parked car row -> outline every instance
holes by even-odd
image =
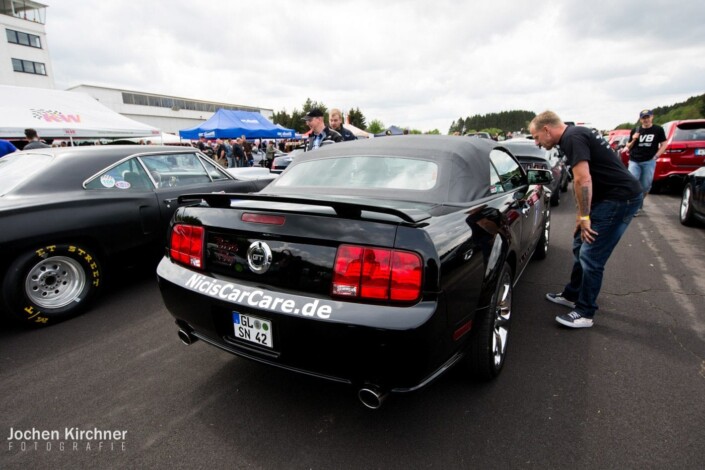
[[[505,364],[512,317],[522,311],[513,301],[512,290],[530,259],[543,259],[549,250],[551,209],[568,183],[564,159],[555,151],[547,152],[526,138],[497,142],[487,139],[413,135],[342,143],[288,155],[287,170],[277,175],[264,168],[224,169],[196,149],[149,146],[57,148],[18,152],[0,159],[0,279],[3,311],[28,325],[43,326],[75,316],[97,297],[113,267],[161,257],[157,271],[162,298],[177,323],[179,338],[188,345],[199,339],[238,356],[298,372],[350,384],[357,388],[360,401],[369,408],[379,408],[389,392],[410,392],[427,385],[455,364],[462,365],[471,376],[487,380],[497,377]],[[705,166],[687,176],[679,218],[687,226],[705,220]]]

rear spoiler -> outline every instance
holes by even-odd
[[[187,194],[178,197],[179,204],[204,201],[211,207],[220,208],[228,208],[233,207],[233,200],[249,200],[298,204],[324,206],[331,207],[339,217],[360,218],[362,211],[381,213],[395,216],[406,222],[416,224],[432,217],[428,212],[415,209],[408,209],[402,210],[385,206],[369,205],[348,202],[334,201],[312,198],[281,196],[261,195],[249,193],[207,193],[203,194]],[[277,209],[258,208],[257,210],[273,211]]]

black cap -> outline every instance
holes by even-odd
[[[320,109],[316,108],[312,108],[303,118],[305,120],[309,120],[316,117],[323,117],[324,115],[322,111]]]

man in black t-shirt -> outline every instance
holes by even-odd
[[[547,293],[546,300],[573,308],[570,313],[555,317],[558,323],[573,328],[585,328],[593,326],[593,318],[598,307],[596,303],[601,287],[605,264],[643,200],[641,185],[624,166],[605,140],[593,130],[578,126],[567,126],[554,112],[546,111],[534,117],[529,128],[532,136],[539,145],[549,150],[557,146],[565,153],[573,179],[574,193],[578,210],[575,227],[573,245],[574,262],[570,281],[561,293]]]
[[[656,160],[665,152],[667,145],[667,141],[664,129],[660,126],[653,124],[653,111],[649,109],[645,109],[640,112],[640,126],[631,130],[629,140],[624,150],[629,152],[629,170],[640,182],[644,191],[644,199],[651,188],[655,170]]]

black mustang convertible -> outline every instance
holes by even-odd
[[[158,280],[165,304],[176,320],[181,340],[188,345],[199,339],[238,356],[297,372],[354,385],[362,403],[377,409],[388,392],[409,392],[424,386],[461,360],[473,376],[490,380],[500,373],[506,356],[512,309],[512,288],[531,258],[544,258],[548,248],[550,223],[549,194],[543,187],[553,179],[547,170],[524,170],[511,153],[493,141],[435,136],[397,136],[331,145],[300,155],[278,179],[256,194],[194,194],[180,197],[183,203],[192,200],[194,205],[179,207],[172,220],[167,252],[158,267]]]

